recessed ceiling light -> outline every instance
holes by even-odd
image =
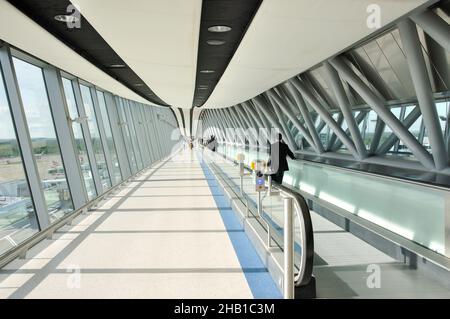
[[[204,74],[213,73],[216,72],[214,70],[210,70],[206,69],[207,70],[201,70],[200,73],[206,73]]]
[[[216,26],[212,26],[207,29],[209,30],[207,31],[220,33],[227,32],[231,31],[231,27],[222,25],[218,25]]]
[[[199,90],[207,90],[207,88],[205,87],[198,87]]]
[[[141,83],[138,83],[134,84],[134,86],[143,86],[145,85]]]
[[[74,23],[79,21],[79,18],[75,16],[71,15],[57,15],[53,18],[58,21],[60,22],[69,23]]]
[[[127,66],[124,64],[111,64],[110,67],[113,68],[122,68]]]
[[[217,46],[222,45],[226,43],[226,41],[220,40],[207,40],[206,43],[213,46]]]

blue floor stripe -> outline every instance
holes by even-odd
[[[223,221],[243,271],[254,298],[259,299],[265,299],[269,298],[274,299],[282,298],[282,295],[250,241],[244,231],[237,232],[237,230],[243,230],[243,227],[237,218],[236,213],[232,210],[214,176],[206,164],[200,158],[199,160],[202,168]]]

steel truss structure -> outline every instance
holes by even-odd
[[[217,136],[220,143],[243,144],[261,148],[266,146],[267,140],[257,134],[260,128],[277,129],[283,134],[287,143],[299,154],[313,155],[325,158],[343,159],[361,163],[373,163],[396,167],[407,167],[429,172],[449,173],[449,113],[450,79],[449,73],[450,49],[450,34],[449,17],[446,8],[434,7],[398,21],[396,25],[360,45],[327,60],[314,67],[243,103],[225,108],[203,110],[200,116],[202,127],[195,136],[207,138],[211,133]],[[235,130],[235,134],[226,134],[230,129]]]

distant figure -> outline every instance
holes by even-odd
[[[214,135],[211,135],[210,139],[207,142],[208,147],[211,151],[216,152],[217,145],[217,141]]]
[[[289,170],[287,159],[288,155],[291,159],[295,159],[295,156],[286,143],[282,139],[282,134],[278,134],[276,142],[270,145],[270,159],[268,164],[273,172],[272,176],[272,180],[279,184],[282,184],[284,175],[284,172]]]

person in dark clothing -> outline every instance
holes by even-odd
[[[295,159],[295,156],[286,143],[282,139],[282,134],[278,134],[276,142],[270,145],[270,156],[269,165],[273,173],[271,176],[273,181],[281,185],[283,180],[284,172],[289,170],[287,159],[288,155],[291,159]]]
[[[207,142],[207,146],[211,151],[216,152],[217,146],[217,141],[214,135],[211,135],[210,139]]]

